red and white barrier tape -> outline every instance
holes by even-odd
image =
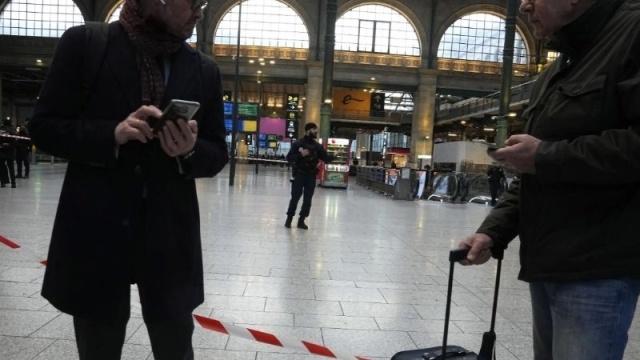
[[[0,137],[3,138],[7,138],[23,140],[31,140],[31,138],[27,137],[13,135],[5,134],[0,134]]]
[[[11,249],[15,250],[20,249],[20,251],[26,254],[30,257],[32,258],[36,261],[45,266],[47,265],[47,260],[41,260],[41,258],[34,253],[28,250],[27,250],[16,243],[1,235],[0,236],[0,243],[3,244]]]
[[[329,358],[347,360],[369,360],[364,357],[348,355],[343,353],[332,350],[325,346],[306,341],[297,340],[272,334],[254,329],[241,327],[223,322],[215,319],[193,314],[195,320],[202,328],[227,335],[241,338],[283,348],[299,350],[309,354]],[[41,264],[47,266],[47,260],[39,260],[39,257],[31,252],[26,250],[16,243],[0,235],[0,243],[14,250],[18,249],[35,259]],[[131,302],[134,307],[141,307],[135,302]]]
[[[254,329],[240,327],[235,325],[228,324],[215,319],[193,314],[195,319],[199,325],[206,329],[228,335],[242,338],[283,348],[299,350],[309,354],[336,359],[349,360],[368,360],[364,357],[354,356],[334,351],[325,346],[305,341],[301,341],[279,336]]]

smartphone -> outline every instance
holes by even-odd
[[[181,100],[177,99],[172,99],[163,112],[161,118],[149,118],[149,123],[154,133],[156,133],[160,131],[167,121],[176,121],[179,119],[183,119],[187,121],[191,120],[198,110],[200,106],[199,102]]]

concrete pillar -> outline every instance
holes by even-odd
[[[4,121],[3,102],[4,98],[3,97],[3,75],[4,74],[0,73],[0,124],[2,124],[3,119]]]
[[[309,61],[307,64],[308,74],[306,88],[305,119],[299,123],[302,129],[306,123],[312,122],[320,127],[320,113],[323,100],[322,99],[323,63],[318,61]]]
[[[204,13],[202,18],[196,25],[195,29],[197,29],[197,42],[196,46],[198,50],[207,55],[213,56],[212,50],[212,41],[214,40],[208,38],[207,30],[210,22],[210,12],[207,6]]]
[[[410,162],[414,164],[418,164],[421,157],[432,155],[433,145],[433,132],[435,121],[435,110],[437,82],[437,71],[428,69],[421,69],[418,89],[415,100],[415,107],[413,115],[411,138],[411,151]],[[422,163],[431,163],[428,159]]]
[[[356,153],[356,157],[360,157],[362,152],[365,151],[369,151],[371,147],[371,135],[368,133],[362,133],[356,135],[357,146]],[[362,161],[360,165],[365,165]]]

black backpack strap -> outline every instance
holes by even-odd
[[[81,103],[83,108],[87,106],[89,98],[99,70],[102,65],[108,42],[109,24],[104,22],[87,22],[86,25],[83,74],[81,82],[82,94]]]

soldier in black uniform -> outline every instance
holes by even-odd
[[[6,185],[10,183],[12,188],[16,188],[16,182],[14,165],[15,155],[15,139],[8,136],[12,135],[10,128],[11,122],[5,120],[4,124],[0,129],[0,187],[6,187]]]
[[[15,145],[16,143],[16,150],[17,178],[29,178],[30,167],[29,158],[31,151],[31,147],[32,145],[31,140],[21,139],[17,139]],[[16,130],[16,135],[22,137],[28,138],[29,136],[27,131],[25,127],[18,126]],[[23,174],[23,166],[24,168],[24,177]]]
[[[491,206],[495,206],[497,202],[497,198],[501,195],[501,189],[504,189],[503,181],[505,177],[503,170],[498,166],[490,166],[487,173],[488,177],[488,181],[490,186],[491,200]]]
[[[316,140],[318,132],[317,124],[309,123],[305,127],[305,136],[300,140],[293,144],[287,156],[287,160],[293,164],[293,173],[294,179],[292,183],[292,195],[288,209],[285,227],[290,228],[300,197],[304,194],[302,206],[298,222],[297,227],[301,229],[307,230],[308,226],[304,222],[310,213],[311,204],[316,184],[317,167],[320,159],[326,162],[331,161],[330,157],[322,146]]]

